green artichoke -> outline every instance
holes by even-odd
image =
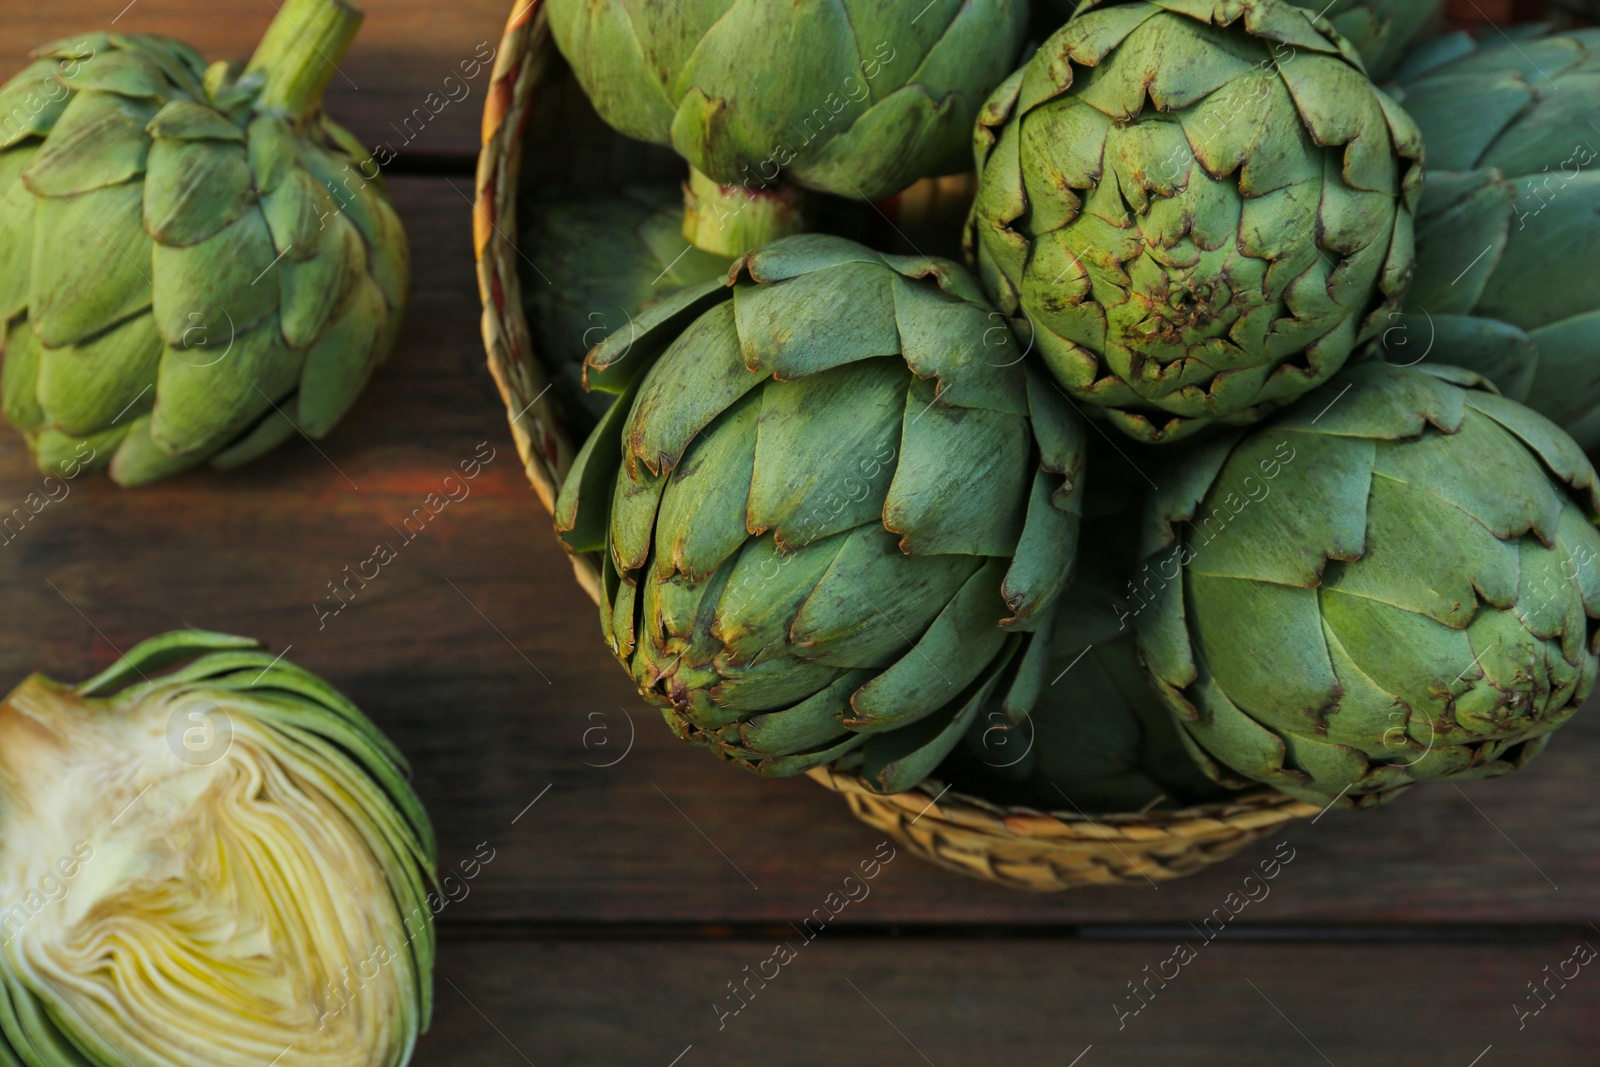
[[[1398,74],[1400,100],[1422,131],[1429,148],[1427,187],[1417,215],[1417,273],[1406,302],[1405,337],[1408,348],[1427,349],[1490,376],[1506,394],[1522,401],[1570,431],[1587,450],[1600,446],[1600,419],[1590,418],[1600,406],[1600,286],[1594,281],[1594,251],[1600,247],[1600,28],[1481,46],[1463,34],[1440,39],[1415,52]],[[1409,362],[1391,347],[1391,361]]]
[[[556,384],[569,408],[599,419],[612,397],[582,389],[582,363],[589,349],[614,332],[629,328],[635,316],[655,301],[686,286],[725,276],[733,260],[688,246],[682,234],[682,197],[676,186],[628,186],[616,196],[560,199],[535,205],[529,213],[523,242],[530,258],[539,266],[539,276],[529,279],[524,291],[530,324],[546,365],[562,369]]]
[[[260,455],[300,431],[313,438],[326,434],[348,409],[395,339],[409,273],[402,226],[381,191],[377,166],[357,140],[320,114],[318,100],[359,26],[361,14],[338,0],[288,0],[243,73],[167,38],[97,33],[48,46],[0,92],[0,219],[0,336],[5,414],[26,436],[42,471],[87,454],[124,486],[147,482],[205,462],[226,469]]]
[[[735,256],[804,228],[792,186],[863,200],[890,196],[920,178],[962,170],[971,125],[981,103],[1011,70],[1020,52],[1027,23],[1026,0],[933,0],[913,11],[874,0],[674,0],[548,0],[545,6],[554,38],[601,118],[627,136],[673,148],[692,168],[684,235],[706,250]]]
[[[970,726],[965,750],[953,754],[945,773],[956,788],[994,802],[1091,814],[1131,813],[1158,808],[1179,808],[1232,795],[1233,790],[1211,781],[1189,755],[1169,712],[1142,672],[1131,628],[1120,618],[1118,603],[1136,564],[1133,521],[1103,521],[1084,525],[1078,578],[1060,601],[1049,638],[1051,650],[1039,695],[1027,719],[1013,725],[1001,707],[988,710]],[[1085,506],[1096,507],[1094,492]]]
[[[338,1064],[391,1067],[406,1063],[430,1013],[434,934],[428,884],[433,876],[434,842],[427,816],[407,782],[401,755],[354,706],[316,677],[260,650],[256,641],[187,630],[142,642],[105,672],[73,688],[33,674],[0,705],[0,970],[0,1062],[35,1067],[246,1067]]]
[[[1234,773],[1310,800],[1375,803],[1415,781],[1495,777],[1530,761],[1588,696],[1595,682],[1600,613],[1600,534],[1591,523],[1600,507],[1594,470],[1573,441],[1547,419],[1496,392],[1478,375],[1446,366],[1406,369],[1371,361],[1352,365],[1269,424],[1198,447],[1163,481],[1148,513],[1144,541],[1148,562],[1133,581],[1123,613],[1134,621],[1144,661],[1191,742],[1193,754],[1220,780]]]
[[[1397,309],[1411,270],[1412,208],[1421,180],[1421,139],[1403,112],[1368,81],[1349,45],[1311,14],[1275,0],[1218,0],[1214,3],[1142,0],[1084,11],[1055,34],[988,102],[977,125],[978,194],[968,226],[968,248],[992,297],[1072,396],[1097,406],[1121,429],[1142,441],[1171,441],[1217,421],[1248,423],[1325,382]]]
[[[1030,641],[1068,579],[1076,546],[1085,428],[1061,395],[1032,370],[970,276],[948,260],[880,255],[843,238],[803,234],[741,258],[727,280],[688,289],[642,312],[631,335],[610,337],[588,356],[588,385],[622,394],[583,447],[557,501],[557,529],[573,552],[603,551],[602,622],[613,650],[677,734],[766,775],[791,775],[861,749],[859,772],[873,788],[892,793],[913,787],[954,747],[992,693],[1014,693],[1013,713],[1043,667],[1046,647]]]

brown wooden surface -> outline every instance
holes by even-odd
[[[760,781],[674,740],[603,650],[593,608],[577,587],[519,468],[480,345],[470,242],[470,176],[482,91],[443,111],[425,136],[440,175],[390,179],[416,258],[416,279],[403,343],[344,425],[316,448],[301,440],[228,477],[200,473],[130,493],[85,476],[0,550],[0,686],[37,669],[67,680],[88,676],[141,637],[186,624],[256,635],[347,691],[410,754],[449,869],[487,840],[496,857],[445,911],[436,1022],[418,1064],[668,1064],[691,1044],[681,1063],[1046,1064],[1116,1064],[1423,1064],[1480,1065],[1590,1063],[1600,1035],[1600,979],[1589,968],[1521,1032],[1510,1004],[1583,937],[1600,947],[1600,715],[1581,714],[1527,772],[1501,781],[1419,789],[1387,808],[1300,824],[1197,877],[1156,887],[1028,897],[899,857],[728,1030],[718,1034],[710,1002],[783,932],[825,901],[880,840],[809,780]],[[374,2],[348,69],[362,90],[337,94],[329,109],[370,142],[383,141],[384,101],[420,98],[481,40],[496,46],[507,3]],[[1227,897],[1282,840],[1296,851],[1263,902],[1249,905],[1149,1011],[1119,1035],[1110,1001]],[[213,56],[246,55],[273,8],[257,0],[137,0],[116,28],[182,33]],[[108,23],[120,1],[47,6],[2,0],[8,33],[0,70],[8,74],[35,43]],[[393,528],[485,441],[496,452],[470,493],[405,545]],[[340,615],[318,621],[328,586],[387,540],[400,554]],[[7,512],[39,484],[20,438],[0,431],[0,508]]]
[[[1172,955],[1174,939],[1111,944],[974,940],[899,943],[829,940],[826,931],[796,953],[764,988],[752,978],[739,1015],[719,1016],[740,1004],[727,989],[772,956],[776,938],[718,943],[449,944],[439,973],[440,1019],[422,1044],[418,1061],[452,1067],[523,1064],[610,1067],[620,1064],[689,1067],[809,1067],[838,1064],[920,1067],[1327,1067],[1540,1067],[1591,1064],[1599,1039],[1590,964],[1563,988],[1552,979],[1543,1010],[1520,1021],[1513,1004],[1536,1007],[1525,983],[1561,966],[1576,946],[1573,937],[1490,945],[1386,943],[1291,945],[1216,942],[1201,948],[1164,988],[1151,978],[1145,1006],[1121,1026],[1114,1005],[1135,1006],[1127,987]]]

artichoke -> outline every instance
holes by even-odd
[[[1412,208],[1421,180],[1421,140],[1402,110],[1367,80],[1350,45],[1309,13],[1276,0],[1140,1],[1084,11],[1056,33],[989,101],[979,119],[976,139],[979,189],[967,233],[968,248],[992,297],[1072,396],[1097,406],[1125,433],[1150,442],[1173,441],[1214,422],[1250,422],[1325,382],[1397,308],[1411,270]]]
[[[1050,636],[1051,651],[1038,698],[1027,719],[1013,725],[1002,708],[990,708],[968,728],[966,751],[953,754],[946,773],[954,787],[994,802],[1026,805],[1041,810],[1073,809],[1083,814],[1133,813],[1159,808],[1179,808],[1226,797],[1234,791],[1213,782],[1191,758],[1167,709],[1141,670],[1133,634],[1117,605],[1134,570],[1133,522],[1104,521],[1085,524],[1079,576],[1060,601]],[[1097,506],[1093,492],[1086,507]]]
[[[1075,550],[1084,449],[1082,421],[1021,355],[968,273],[947,260],[881,255],[842,238],[804,234],[781,241],[736,262],[729,280],[690,288],[645,310],[630,334],[609,337],[588,356],[589,387],[623,393],[582,448],[556,502],[557,529],[571,551],[603,551],[602,622],[613,650],[677,734],[765,775],[794,774],[851,753],[871,787],[891,793],[914,787],[952,749],[990,696],[1004,691],[1018,717],[1048,649],[1030,640],[1068,579]]]
[[[1232,772],[1310,800],[1375,803],[1415,781],[1499,776],[1531,760],[1590,693],[1596,677],[1600,608],[1600,534],[1591,523],[1600,507],[1594,470],[1573,441],[1544,417],[1496,393],[1479,375],[1446,366],[1407,369],[1371,361],[1353,365],[1269,423],[1198,447],[1163,481],[1148,513],[1144,541],[1148,562],[1135,578],[1125,610],[1135,621],[1142,657],[1203,765],[1220,781]]]
[[[315,676],[262,652],[253,640],[186,630],[142,642],[102,674],[74,688],[32,674],[0,706],[0,987],[0,1062],[42,1067],[70,1064],[100,1067],[245,1067],[341,1064],[381,1067],[406,1063],[430,1012],[434,934],[426,884],[432,877],[435,844],[426,814],[404,778],[404,758],[353,705]]]
[[[890,196],[922,177],[962,171],[971,125],[982,102],[1012,69],[1022,46],[1027,20],[1026,0],[933,0],[912,13],[877,0],[676,0],[550,0],[545,4],[554,39],[601,118],[627,136],[671,147],[692,166],[684,234],[700,248],[735,256],[805,227],[793,186],[864,201]]]
[[[394,341],[409,275],[401,224],[381,192],[377,166],[357,140],[320,114],[318,100],[359,26],[361,14],[338,0],[288,0],[243,72],[222,62],[208,67],[196,52],[171,38],[94,34],[44,47],[35,62],[0,89],[0,160],[0,336],[5,414],[27,438],[42,471],[88,455],[123,486],[147,482],[199,464],[228,468],[260,455],[297,432],[320,438],[341,418]]]
[[[682,199],[675,186],[629,186],[615,196],[561,199],[533,206],[523,240],[531,259],[539,265],[542,279],[531,279],[525,288],[530,323],[547,366],[561,368],[557,383],[569,408],[585,411],[595,420],[603,415],[611,397],[582,389],[582,363],[589,349],[611,334],[628,326],[640,311],[662,297],[688,286],[726,275],[732,260],[687,246],[681,232]]]
[[[1401,101],[1423,132],[1429,151],[1427,186],[1417,217],[1417,271],[1406,305],[1406,340],[1426,338],[1444,358],[1490,375],[1501,389],[1568,429],[1587,450],[1600,446],[1600,421],[1588,417],[1600,406],[1600,286],[1594,282],[1593,254],[1600,245],[1600,28],[1480,47],[1464,34],[1438,39],[1411,55],[1398,75]]]

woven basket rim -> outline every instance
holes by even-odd
[[[576,452],[575,443],[561,436],[558,410],[548,397],[551,381],[535,357],[521,297],[520,251],[516,246],[518,181],[524,134],[532,109],[534,89],[554,49],[542,0],[515,0],[496,60],[486,100],[475,187],[474,246],[483,317],[482,329],[489,365],[506,410],[516,448],[543,507],[552,512],[559,484]],[[868,808],[880,814],[968,835],[1062,847],[1190,841],[1256,831],[1281,822],[1317,814],[1320,809],[1265,786],[1230,799],[1176,810],[1097,815],[998,804],[930,779],[904,794],[884,795],[871,791],[858,777],[824,766],[807,771],[808,777],[849,801],[853,811]],[[594,556],[571,556],[578,582],[598,604],[600,595],[599,565]]]
[[[823,766],[807,773],[828,789],[889,812],[954,828],[1015,838],[1102,842],[1119,839],[1144,842],[1154,837],[1194,838],[1220,829],[1253,829],[1292,819],[1317,815],[1321,808],[1264,786],[1225,800],[1194,805],[1183,808],[1094,815],[1080,811],[1046,811],[1026,806],[1001,804],[958,790],[931,776],[908,792],[886,795],[872,791],[857,777]]]

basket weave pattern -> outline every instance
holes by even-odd
[[[808,776],[842,797],[860,820],[889,834],[911,852],[943,867],[1012,887],[1044,891],[1081,886],[1152,882],[1180,877],[1228,857],[1276,825],[1318,813],[1316,807],[1265,789],[1229,801],[1179,811],[1097,817],[1004,807],[950,790],[931,780],[911,792],[893,796],[875,795],[855,776],[820,767]],[[498,53],[486,102],[476,182],[474,241],[488,363],[508,413],[513,437],[529,478],[545,509],[550,510],[578,447],[549,391],[552,376],[538,363],[522,301],[523,253],[517,248],[517,204],[526,133],[542,87],[566,74],[549,32],[542,0],[517,0]],[[596,558],[573,557],[574,571],[585,590],[598,601],[600,586]]]
[[[1229,857],[1279,824],[1319,813],[1315,806],[1267,790],[1246,794],[1232,801],[1183,810],[1093,817],[1004,807],[952,791],[933,778],[912,791],[887,797],[871,793],[857,778],[819,767],[810,776],[844,797],[857,818],[887,833],[923,859],[967,875],[1021,889],[1049,891],[1075,886],[1136,884],[1178,878]]]

